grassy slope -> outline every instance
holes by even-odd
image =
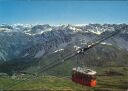
[[[111,75],[105,76],[97,76],[97,86],[94,88],[92,88],[84,86],[82,87],[81,85],[73,83],[70,79],[71,78],[62,77],[60,78],[52,76],[44,76],[46,77],[41,76],[37,77],[39,78],[33,79],[30,77],[29,76],[30,80],[23,81],[21,81],[22,79],[16,80],[18,79],[12,79],[8,77],[0,77],[0,88],[7,88],[7,86],[15,84],[12,82],[16,81],[19,82],[20,80],[21,82],[16,85],[9,88],[9,89],[13,90],[16,89],[14,90],[22,89],[23,90],[27,89],[31,90],[38,89],[43,90],[41,89],[50,90],[63,90],[68,91],[66,90],[77,91],[81,90],[88,91],[126,91],[127,88],[128,90],[128,67],[110,67],[112,68],[108,68],[100,69],[102,68],[97,68],[95,69],[99,71],[98,73],[102,74],[103,75],[105,71],[109,71],[112,70],[121,74],[123,75],[113,75],[109,76]],[[23,78],[26,78],[26,76],[23,76]]]
[[[97,76],[97,86],[95,88],[83,87],[81,85],[73,83],[70,79],[71,78],[59,78],[50,76],[49,78],[48,76],[44,77],[40,76],[40,77],[36,79],[31,79],[29,76],[30,80],[28,81],[23,81],[18,84],[14,86],[9,88],[10,89],[23,89],[21,90],[26,89],[45,89],[52,90],[50,89],[57,90],[67,90],[67,89],[75,91],[83,90],[88,91],[126,91],[127,88],[128,90],[128,67],[108,67],[96,67],[98,68],[94,68],[98,73],[98,75],[105,75],[103,74],[107,71],[115,71],[113,72],[120,74],[124,74],[122,75],[115,75],[101,76]],[[76,63],[74,59],[76,58],[73,59],[68,61],[67,61],[63,64],[56,67],[48,71],[46,74],[53,74],[60,77],[67,76],[71,76],[71,71],[73,67],[76,67]],[[0,88],[2,88],[6,89],[7,87],[7,86],[15,84],[14,81],[20,81],[23,79],[12,79],[9,77],[0,77]],[[48,64],[56,59],[57,58],[52,55],[50,56],[51,60],[43,59],[46,61],[40,61],[43,63],[40,63],[40,67],[42,67],[45,65],[43,64]],[[37,72],[37,66],[33,66],[28,69],[28,72]],[[26,78],[26,76],[23,76],[23,78]],[[125,58],[126,60],[127,63],[127,58]],[[120,61],[123,63],[125,63],[121,61],[123,60]]]

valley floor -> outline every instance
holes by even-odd
[[[128,67],[115,67],[108,69],[109,68],[100,69],[100,74],[97,75],[97,86],[92,88],[86,86],[82,86],[78,84],[74,83],[70,80],[70,77],[65,77],[47,76],[41,76],[35,77],[35,78],[29,75],[17,76],[10,76],[12,77],[6,76],[0,76],[0,91],[3,90],[33,90],[50,91],[68,91],[128,91]],[[95,69],[98,70],[99,70],[99,68]]]

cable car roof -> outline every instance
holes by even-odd
[[[73,68],[73,71],[76,71],[84,74],[91,75],[95,75],[97,72],[87,68],[77,67],[78,68]]]

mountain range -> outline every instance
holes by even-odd
[[[103,57],[103,59],[110,54],[109,56],[112,55],[114,55],[114,57],[121,57],[122,60],[125,60],[124,57],[125,54],[125,58],[128,53],[128,28],[125,30],[121,29],[123,27],[128,27],[128,26],[127,24],[91,24],[79,26],[77,25],[69,25],[71,24],[65,25],[57,25],[59,26],[53,25],[51,26],[47,24],[42,25],[40,24],[35,25],[27,24],[26,25],[20,24],[9,25],[7,24],[1,24],[0,27],[0,63],[2,64],[5,62],[12,62],[17,60],[14,59],[18,59],[17,62],[20,60],[19,62],[26,61],[27,58],[27,62],[31,62],[31,60],[39,59],[45,57],[49,55],[56,55],[55,58],[58,54],[58,53],[63,56],[63,55],[72,53],[79,48],[83,46],[86,46],[88,42],[94,40],[98,37],[104,32],[106,32],[110,33],[113,31],[114,31],[119,28],[121,31],[121,33],[113,37],[112,38],[101,43],[99,47],[94,48],[92,53],[93,57],[94,55],[98,58],[101,54]],[[120,54],[121,52],[122,54],[122,55]],[[98,50],[101,49],[103,50]],[[117,59],[112,59],[115,60]],[[97,53],[98,51],[98,55]]]

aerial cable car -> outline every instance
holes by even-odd
[[[76,83],[78,83],[85,86],[95,87],[96,85],[96,71],[94,71],[85,67],[84,68],[82,67],[75,67],[77,68],[73,68],[72,71],[72,81]]]
[[[85,86],[95,87],[96,85],[96,74],[97,72],[87,67],[87,64],[85,67],[85,64],[83,60],[82,60],[84,55],[86,55],[84,53],[80,53],[80,54],[76,56],[76,62],[77,60],[76,64],[77,62],[76,67],[72,68],[72,75],[71,80],[74,82],[82,85]]]

